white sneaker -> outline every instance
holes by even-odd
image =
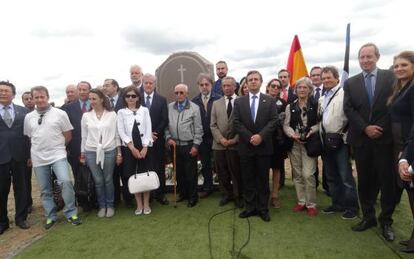
[[[97,214],[97,217],[101,218],[105,217],[106,211],[106,209],[104,208],[100,208]]]
[[[151,212],[151,208],[145,208],[143,212],[145,215],[149,215]]]
[[[113,208],[107,208],[106,215],[107,218],[110,218],[114,216],[115,212]]]
[[[141,215],[143,212],[143,210],[141,209],[136,209],[135,211],[135,215]]]

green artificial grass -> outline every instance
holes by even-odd
[[[111,219],[98,219],[95,212],[81,214],[83,225],[73,226],[62,220],[41,239],[22,251],[17,258],[139,258],[211,258],[209,250],[208,222],[211,216],[221,211],[228,210],[228,212],[218,215],[211,220],[212,258],[237,258],[239,249],[248,240],[249,224],[247,220],[238,218],[239,209],[231,210],[233,204],[222,207],[218,207],[219,193],[215,194],[206,199],[202,199],[194,208],[187,208],[185,203],[178,203],[177,207],[160,205],[154,201],[152,205],[152,214],[147,216],[134,216],[134,209],[128,209],[122,206],[116,210],[116,216]],[[280,193],[282,209],[270,209],[271,223],[266,223],[257,217],[250,218],[250,240],[238,258],[400,258],[409,258],[409,256],[398,253],[400,247],[398,241],[409,238],[412,228],[412,217],[405,193],[394,215],[394,228],[397,240],[391,243],[382,240],[379,228],[373,228],[361,233],[352,232],[350,227],[360,220],[342,220],[340,214],[325,215],[321,213],[316,217],[310,218],[305,212],[295,213],[291,210],[295,203],[295,192],[293,186],[286,186]],[[318,192],[319,209],[329,205],[331,200],[321,192]],[[173,200],[170,194],[169,201]]]

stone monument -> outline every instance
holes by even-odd
[[[199,93],[199,89],[197,85],[197,78],[200,73],[205,73],[210,74],[214,82],[214,65],[196,52],[177,52],[169,56],[156,70],[157,84],[157,92],[167,98],[168,102],[175,101],[174,88],[178,83],[183,83],[189,86],[189,98],[190,100]]]

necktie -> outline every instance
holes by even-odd
[[[151,104],[150,100],[151,96],[148,95],[146,98],[145,106],[149,109],[150,109]]]
[[[232,110],[232,102],[231,104],[232,97],[230,97],[232,96],[228,97],[227,113],[228,118],[230,117]]]
[[[8,106],[4,106],[4,112],[3,119],[6,124],[9,128],[12,126],[13,120],[9,111],[10,107]]]
[[[320,97],[320,90],[322,89],[319,88],[314,89],[316,90],[315,96],[315,100],[318,101]]]
[[[204,95],[203,99],[203,103],[205,110],[206,111],[207,111],[208,101],[209,100],[208,95]]]
[[[81,108],[82,112],[83,113],[87,112],[87,107],[86,102],[83,102],[82,109]]]
[[[252,119],[254,123],[255,121],[255,102],[257,101],[255,101],[257,97],[258,96],[254,95],[252,97],[252,102],[250,107]]]
[[[288,92],[285,87],[282,89],[283,97],[283,98],[286,102],[288,99]]]
[[[365,80],[365,86],[367,93],[369,101],[370,107],[372,107],[373,103],[373,94],[372,83],[371,79],[373,75],[373,74],[370,73],[366,75]]]
[[[115,106],[115,101],[113,97],[110,98],[111,108],[114,108]]]

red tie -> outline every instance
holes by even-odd
[[[86,102],[83,102],[82,109],[82,113],[88,112],[87,111],[87,107]]]

